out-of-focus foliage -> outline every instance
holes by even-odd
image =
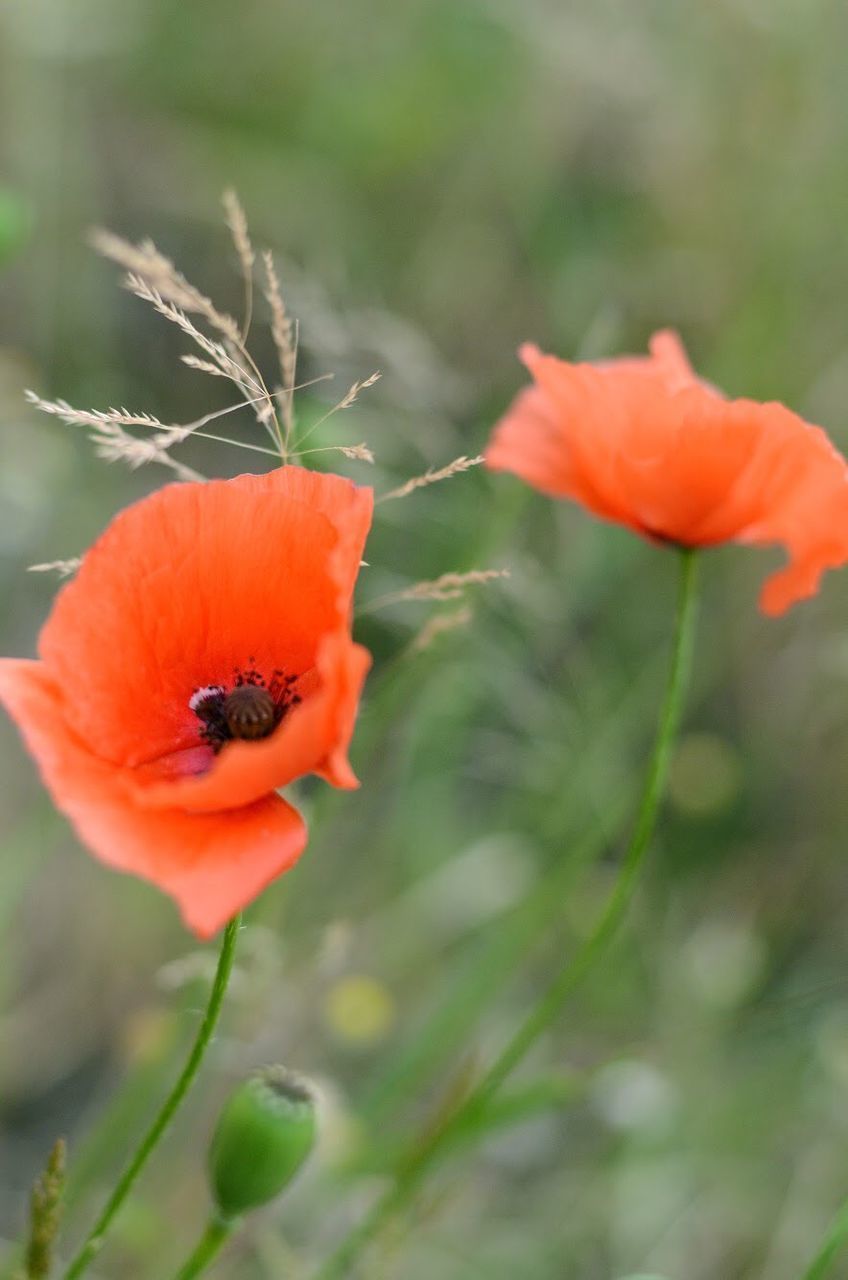
[[[24,201],[13,191],[0,188],[0,265],[5,265],[6,261],[12,258],[25,241],[27,235],[29,220],[27,207]]]
[[[848,10],[827,0],[592,0],[335,0],[205,0],[11,0],[0,13],[0,571],[4,653],[29,654],[57,583],[25,566],[78,554],[116,510],[162,477],[105,467],[73,430],[29,413],[23,386],[87,407],[123,404],[181,422],[227,402],[218,386],[179,364],[176,335],[125,293],[84,244],[92,223],[156,241],[190,276],[233,309],[241,297],[232,251],[217,214],[222,189],[239,189],[258,244],[275,248],[289,305],[300,320],[303,375],[337,374],[300,398],[301,422],[315,421],[355,378],[382,369],[381,383],[315,433],[316,444],[369,442],[377,464],[334,463],[384,492],[419,471],[480,450],[491,423],[523,379],[513,351],[525,337],[572,357],[642,349],[652,328],[677,325],[704,375],[734,393],[783,399],[847,446],[848,343],[844,70]],[[500,478],[476,471],[381,507],[362,580],[362,602],[448,570],[509,566],[512,578],[476,590],[473,620],[416,655],[409,644],[434,607],[410,603],[362,615],[358,631],[377,658],[353,754],[364,786],[355,796],[305,789],[314,835],[304,862],[252,908],[223,1032],[199,1089],[120,1220],[98,1274],[153,1280],[175,1269],[206,1214],[203,1156],[218,1108],[235,1080],[260,1063],[280,1060],[318,1079],[326,1099],[322,1146],[283,1204],[256,1222],[220,1263],[221,1276],[305,1275],[374,1193],[392,1155],[514,1026],[558,958],[584,934],[604,894],[654,721],[673,604],[673,557]],[[769,554],[730,549],[707,556],[695,685],[659,837],[636,909],[616,946],[500,1100],[481,1148],[457,1153],[372,1261],[374,1276],[418,1278],[793,1280],[848,1183],[848,975],[845,775],[848,770],[848,577],[832,575],[819,598],[776,622],[758,616],[754,597]],[[11,726],[3,725],[0,880],[0,1236],[21,1234],[28,1187],[58,1132],[70,1141],[66,1248],[79,1236],[178,1063],[209,970],[162,897],[91,862],[52,810]],[[253,457],[196,440],[183,455],[202,470],[226,476]],[[248,416],[228,428],[257,440]]]

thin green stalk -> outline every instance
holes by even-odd
[[[213,1261],[237,1224],[237,1220],[213,1217],[209,1222],[195,1249],[176,1275],[175,1280],[193,1280],[203,1272],[209,1263]]]
[[[822,1280],[828,1273],[838,1254],[848,1241],[848,1200],[842,1206],[830,1224],[821,1245],[814,1258],[803,1274],[803,1280]]]
[[[489,1068],[465,1099],[412,1149],[391,1186],[318,1271],[314,1280],[341,1280],[368,1244],[399,1209],[409,1202],[437,1156],[466,1125],[480,1115],[499,1088],[558,1014],[564,1003],[610,942],[631,900],[654,828],[683,703],[691,659],[695,617],[697,552],[681,549],[678,601],[665,694],[631,839],[622,861],[616,882],[595,927],[576,953],[556,975],[544,994]]]
[[[241,923],[240,913],[230,921],[224,932],[215,976],[206,1010],[188,1058],[181,1074],[111,1194],[100,1216],[65,1273],[64,1280],[74,1280],[82,1274],[101,1249],[105,1235],[151,1155],[160,1141],[193,1083],[215,1030],[232,969],[236,942]]]
[[[59,1139],[54,1145],[43,1173],[37,1178],[31,1194],[30,1209],[30,1231],[26,1252],[26,1275],[29,1280],[47,1280],[51,1273],[56,1239],[59,1231],[65,1180],[66,1147],[63,1139]]]

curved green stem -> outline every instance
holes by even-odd
[[[848,1201],[846,1201],[830,1224],[820,1247],[812,1261],[804,1272],[802,1280],[823,1280],[829,1271],[838,1254],[848,1241]]]
[[[195,1249],[176,1275],[175,1280],[194,1280],[217,1255],[237,1224],[236,1220],[213,1217],[209,1222]]]
[[[74,1280],[81,1275],[100,1250],[106,1233],[152,1153],[160,1141],[194,1081],[217,1024],[232,969],[236,942],[242,916],[236,915],[225,928],[215,976],[206,1010],[188,1058],[181,1074],[119,1180],[94,1226],[64,1275],[64,1280]]]
[[[411,1199],[438,1154],[478,1115],[560,1011],[566,1000],[609,943],[629,905],[654,828],[684,698],[691,658],[694,631],[697,552],[681,548],[679,592],[667,682],[656,735],[647,770],[633,832],[611,894],[595,926],[576,953],[559,971],[543,995],[468,1096],[411,1150],[392,1185],[319,1270],[314,1280],[341,1280],[371,1240],[380,1232],[386,1222]]]

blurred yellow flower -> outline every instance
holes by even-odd
[[[357,1046],[365,1046],[385,1038],[395,1019],[395,1004],[392,994],[385,985],[378,980],[363,974],[351,974],[337,981],[328,991],[324,1006],[324,1013],[327,1024],[339,1039]]]

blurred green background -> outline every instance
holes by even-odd
[[[838,0],[594,0],[586,4],[540,0],[241,0],[7,0],[0,13],[0,577],[4,653],[30,655],[57,584],[27,565],[79,554],[118,508],[167,477],[99,463],[81,432],[28,411],[24,386],[83,407],[120,404],[182,422],[230,401],[220,386],[179,365],[180,337],[127,293],[84,243],[92,223],[153,240],[226,308],[239,307],[240,283],[218,204],[227,185],[240,191],[257,245],[274,247],[289,307],[301,321],[303,375],[337,374],[299,400],[303,423],[319,417],[354,379],[381,369],[381,383],[315,433],[321,444],[369,442],[378,462],[337,465],[380,490],[480,447],[523,376],[513,351],[527,337],[572,358],[643,349],[653,328],[678,326],[702,374],[734,393],[784,400],[848,447],[848,128],[844,64],[848,11]],[[653,728],[674,601],[674,558],[503,478],[474,472],[380,509],[360,587],[362,602],[447,570],[508,566],[512,577],[469,594],[474,619],[416,655],[409,644],[435,610],[420,602],[362,615],[357,631],[377,657],[353,752],[364,786],[352,797],[309,783],[300,794],[314,829],[308,855],[250,911],[231,999],[206,1075],[123,1215],[94,1275],[143,1280],[171,1275],[207,1211],[202,1154],[222,1097],[255,1064],[280,1060],[318,1079],[327,1102],[322,1150],[285,1201],[253,1221],[218,1266],[222,1277],[305,1277],[378,1191],[393,1155],[460,1079],[500,1045],[562,955],[584,935],[605,895]],[[370,1256],[363,1275],[401,1280],[619,1280],[647,1272],[667,1280],[794,1280],[848,1186],[848,887],[847,575],[830,575],[819,598],[772,622],[756,612],[757,585],[777,556],[729,548],[706,557],[695,684],[661,829],[636,906],[616,945],[518,1075],[497,1126],[439,1172],[416,1209]],[[12,1242],[23,1226],[26,1190],[58,1132],[70,1138],[73,1177],[65,1249],[77,1241],[184,1053],[211,964],[155,890],[97,866],[53,812],[11,725],[3,722],[0,879],[0,1237]],[[181,455],[208,474],[232,475],[256,458],[196,440]],[[249,416],[227,426],[258,441]]]

